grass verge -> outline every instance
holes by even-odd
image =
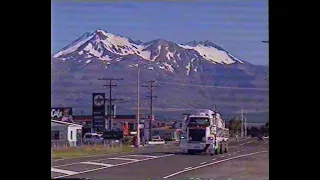
[[[111,154],[127,152],[134,152],[134,148],[133,148],[129,146],[123,145],[122,148],[118,147],[109,148],[102,145],[95,145],[95,146],[75,147],[71,147],[60,149],[53,149],[51,152],[51,158],[54,159],[64,159],[80,157],[87,156],[96,155]]]

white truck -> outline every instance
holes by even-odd
[[[228,151],[228,147],[229,131],[226,127],[225,121],[223,120],[218,112],[207,109],[202,110],[197,110],[190,114],[185,115],[185,118],[183,122],[182,128],[182,132],[180,138],[180,148],[182,152],[190,154],[202,153],[211,154],[209,155],[226,153]]]

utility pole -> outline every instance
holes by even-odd
[[[153,95],[153,88],[155,87],[159,87],[153,84],[156,82],[154,80],[150,80],[147,82],[151,83],[147,86],[142,86],[144,87],[148,87],[150,91],[150,96],[146,96],[150,98],[150,114],[149,129],[149,141],[152,141],[152,128],[153,112],[153,98],[155,98],[157,97]]]
[[[243,131],[243,117],[244,119],[243,112],[243,107],[242,105],[241,116],[241,136],[242,138],[244,134]]]
[[[138,68],[137,83],[137,145],[136,143],[137,147],[140,147],[140,127],[139,129],[140,121],[140,67],[138,63]]]
[[[107,99],[109,102],[108,114],[109,126],[109,127],[107,128],[112,129],[112,110],[111,112],[112,106],[112,101],[120,100],[124,100],[122,99],[118,99],[112,98],[112,87],[116,87],[117,86],[116,84],[112,84],[113,81],[122,80],[124,79],[122,78],[99,78],[99,80],[106,80],[110,82],[106,85],[104,85],[104,87],[108,86],[109,88],[109,99]]]

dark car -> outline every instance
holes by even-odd
[[[257,140],[264,140],[263,136],[258,136]]]

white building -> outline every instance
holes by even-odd
[[[75,146],[82,141],[82,125],[81,125],[70,123],[55,120],[51,120],[51,139],[52,141],[61,142],[68,142],[70,146]]]

